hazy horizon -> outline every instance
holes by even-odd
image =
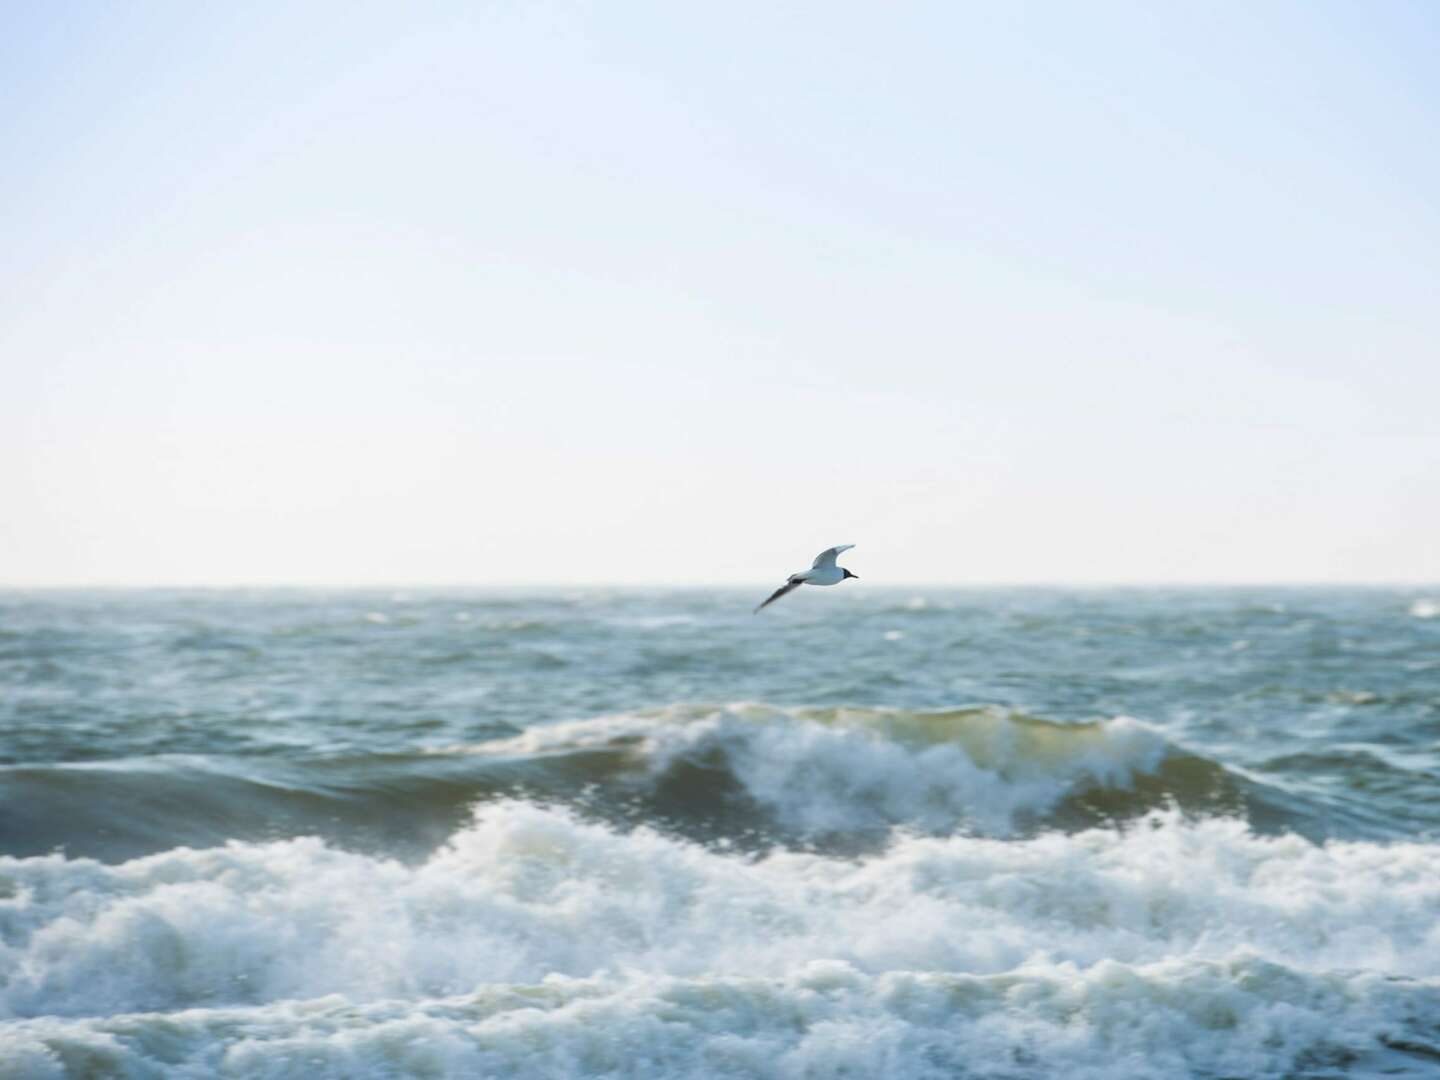
[[[382,581],[360,582],[330,581],[298,582],[275,581],[197,582],[41,582],[25,584],[0,583],[0,592],[208,591],[389,592],[399,603],[407,599],[405,593],[468,592],[546,592],[584,590],[700,592],[738,593],[774,587],[776,579],[735,580],[720,582],[575,580],[571,581]],[[1315,581],[1284,580],[1144,581],[915,581],[870,581],[866,588],[890,591],[981,592],[1024,591],[1246,591],[1395,591],[1440,589],[1440,580]]]
[[[403,9],[323,3],[206,10],[161,4],[12,7],[0,15],[0,126],[11,164],[0,176],[0,501],[0,583],[11,586],[763,584],[781,580],[831,543],[853,542],[857,589],[903,577],[960,585],[1415,584],[1440,581],[1440,303],[1439,8],[1400,0],[1361,7],[1333,2],[1156,9],[1144,4],[834,6],[823,9],[429,5]]]

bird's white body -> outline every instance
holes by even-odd
[[[836,584],[845,579],[844,570],[834,565],[814,568],[791,575],[790,580],[800,579],[807,585],[827,586]]]

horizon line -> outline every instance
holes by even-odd
[[[0,583],[0,591],[147,591],[170,590],[220,591],[259,590],[428,590],[545,590],[604,589],[627,590],[668,589],[706,591],[745,590],[774,584],[768,579],[753,582],[709,583],[662,581],[480,582],[451,581],[441,582],[344,582],[259,581],[239,582],[78,582]],[[1132,580],[1081,580],[1028,579],[975,582],[900,581],[871,583],[871,589],[943,589],[966,590],[1005,589],[1187,589],[1286,588],[1429,589],[1440,588],[1440,580],[1362,579],[1333,580],[1225,579],[1199,581],[1154,579]]]

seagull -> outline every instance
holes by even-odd
[[[858,576],[847,569],[837,566],[836,562],[838,555],[856,546],[852,544],[842,544],[827,549],[816,557],[810,569],[790,575],[786,584],[779,588],[755,609],[755,613],[803,584],[826,586],[834,585],[848,578],[854,578],[858,580]]]

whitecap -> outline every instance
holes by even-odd
[[[394,1076],[880,1075],[902,1077],[958,1074],[978,1062],[1001,1063],[1016,1078],[1296,1074],[1324,1061],[1364,1073],[1419,1064],[1440,1016],[1439,847],[1415,843],[1313,845],[1295,837],[1257,838],[1235,821],[1184,822],[1175,814],[1156,814],[1141,827],[1006,842],[962,836],[903,838],[883,854],[859,861],[790,853],[759,859],[735,857],[639,829],[619,832],[560,811],[509,801],[485,807],[432,858],[415,865],[335,850],[313,839],[168,853],[115,866],[57,856],[0,860],[4,979],[0,989],[0,1058],[21,1076],[61,1076],[77,1061],[95,1073],[192,1076]]]

